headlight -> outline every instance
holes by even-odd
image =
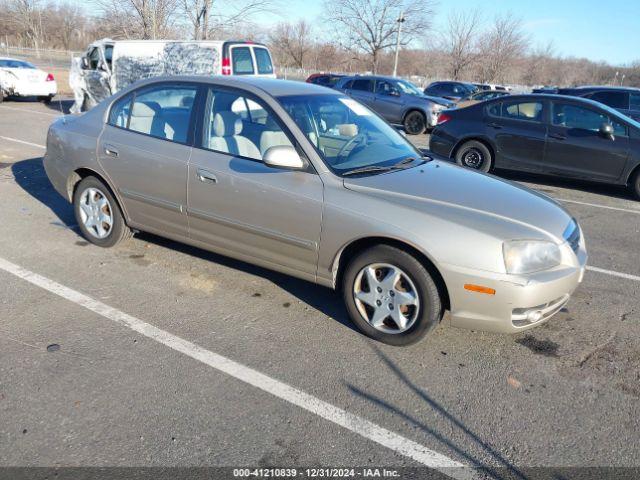
[[[445,109],[446,108],[444,105],[438,104],[433,104],[432,109],[433,112],[436,113],[437,113]]]
[[[559,247],[554,243],[545,241],[525,240],[516,240],[503,243],[503,252],[506,271],[511,274],[523,274],[536,272],[552,268],[560,264],[561,260],[561,253]]]

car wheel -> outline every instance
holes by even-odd
[[[38,96],[38,101],[48,105],[51,103],[52,99],[52,97],[50,96],[40,96],[39,98]]]
[[[407,345],[417,342],[439,323],[443,314],[443,307],[435,282],[427,270],[416,258],[400,249],[385,245],[379,245],[366,250],[352,259],[345,270],[342,287],[344,300],[350,317],[359,330],[370,337],[387,344],[399,346]]]
[[[426,127],[426,117],[420,112],[415,110],[409,112],[405,117],[403,124],[405,130],[407,134],[416,135],[420,134],[424,132]]]
[[[629,185],[632,192],[636,198],[636,199],[640,200],[640,168],[638,169],[637,169]]]
[[[132,236],[132,232],[126,224],[119,206],[109,190],[100,180],[95,177],[90,176],[83,179],[75,189],[73,201],[75,217],[79,227],[84,237],[93,244],[103,247],[111,247]]]
[[[456,163],[464,167],[484,172],[489,172],[493,163],[492,155],[489,149],[482,143],[478,141],[468,141],[461,146],[457,151],[455,157]]]

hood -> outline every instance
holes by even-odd
[[[422,98],[424,98],[433,102],[444,106],[448,108],[452,108],[456,106],[456,103],[450,100],[440,97],[431,96],[427,95],[422,95],[421,99]]]
[[[524,235],[516,238],[551,238],[558,243],[564,242],[563,235],[572,218],[566,210],[551,198],[514,183],[437,160],[433,160],[420,166],[373,176],[344,179],[345,187],[354,191],[383,197],[389,201],[400,203],[420,211],[472,227],[485,230],[495,235],[513,238],[513,235]],[[495,220],[487,222],[488,216]]]

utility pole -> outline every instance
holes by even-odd
[[[402,23],[406,21],[403,12],[401,11],[399,16],[397,20],[398,25],[397,38],[395,54],[394,66],[393,73],[393,77],[397,77],[397,71],[399,51],[400,46],[401,30]]]

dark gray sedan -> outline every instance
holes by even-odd
[[[442,110],[455,107],[455,102],[443,98],[427,96],[418,88],[410,82],[393,77],[373,76],[344,77],[334,87],[369,107],[390,123],[397,125],[402,125],[408,134],[416,135],[434,127]]]

